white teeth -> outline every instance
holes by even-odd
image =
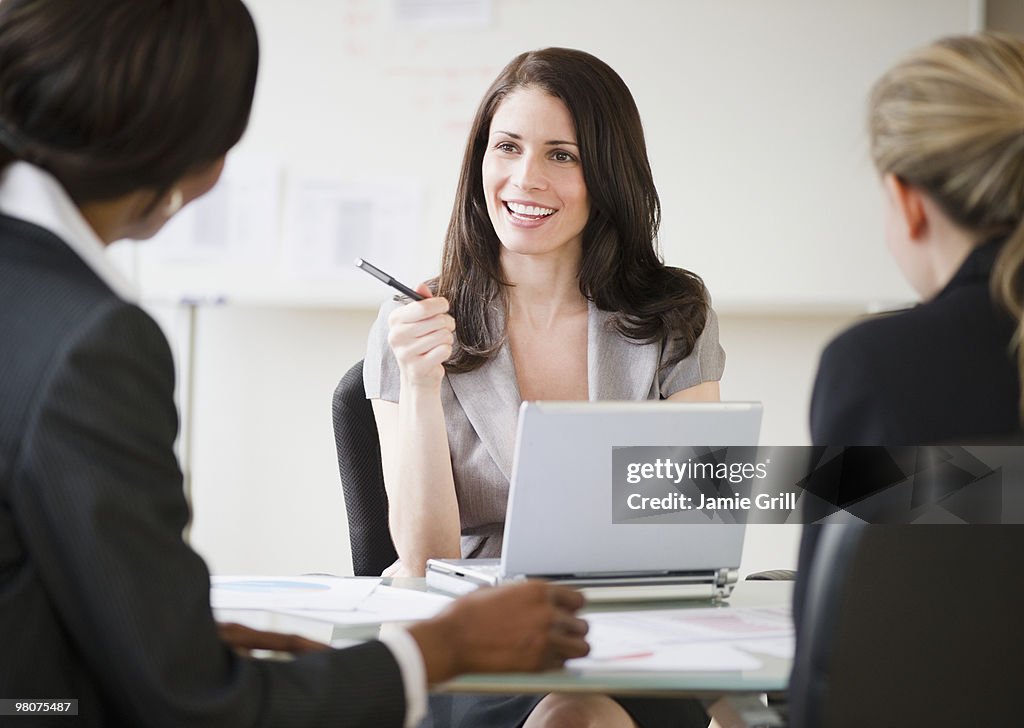
[[[553,214],[556,210],[548,208],[526,205],[514,202],[506,202],[506,204],[511,211],[516,214],[533,216],[538,217],[543,217]]]

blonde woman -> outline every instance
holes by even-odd
[[[837,337],[822,354],[811,407],[812,440],[817,444],[852,445],[911,445],[1017,436],[1021,421],[1021,391],[1022,267],[1024,263],[1024,42],[1004,35],[983,34],[945,39],[919,50],[889,71],[875,85],[868,105],[871,153],[881,179],[886,209],[885,234],[892,256],[923,302],[910,310],[861,323]],[[791,679],[790,700],[802,709],[794,710],[794,727],[816,722],[804,709],[823,688],[817,662],[797,662]],[[812,525],[804,530],[794,601],[794,619],[800,628],[809,573],[823,530]],[[977,699],[970,706],[972,724],[993,725],[1006,716],[994,716],[1000,702]],[[802,644],[810,635],[798,628],[798,655],[810,654]],[[949,725],[965,724],[951,705]],[[722,725],[730,723],[716,705],[711,712]],[[876,705],[883,720],[888,706]]]
[[[1022,315],[1024,244],[1024,42],[1007,36],[983,34],[943,39],[919,51],[886,73],[876,84],[868,105],[871,152],[881,179],[886,210],[885,234],[890,253],[923,302],[910,310],[861,323],[836,338],[822,354],[811,406],[812,440],[821,445],[910,445],[1006,435],[1020,430],[1020,375],[1024,357],[1018,344]]]

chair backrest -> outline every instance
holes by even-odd
[[[378,435],[371,403],[366,399],[362,376],[363,364],[361,359],[341,379],[334,392],[332,405],[333,423],[339,470],[346,507],[354,573],[358,576],[377,576],[398,558],[391,538],[388,523],[388,501],[384,484]]]
[[[1020,621],[1024,612],[1024,526],[908,525],[902,526],[865,526],[849,530],[830,547],[820,544],[810,564],[802,563],[800,578],[809,580],[803,589],[798,588],[798,645],[790,692],[790,723],[794,728],[881,725],[963,726],[1015,724],[1024,677],[1024,639]]]

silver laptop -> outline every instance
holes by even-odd
[[[721,598],[729,595],[740,563],[745,527],[739,524],[615,524],[612,519],[612,448],[627,446],[757,446],[762,410],[760,402],[680,403],[652,402],[524,402],[520,409],[501,559],[428,560],[425,580],[430,587],[456,594],[521,578],[543,578],[583,589],[591,601],[659,598]]]

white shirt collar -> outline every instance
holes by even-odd
[[[7,165],[0,177],[0,213],[43,227],[63,240],[118,296],[127,301],[137,301],[137,290],[114,266],[107,256],[104,245],[56,179],[40,168],[23,161],[17,161]]]

